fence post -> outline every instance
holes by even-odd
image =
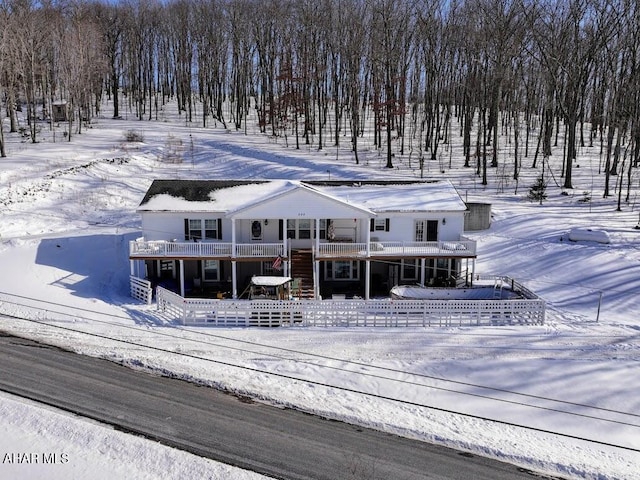
[[[602,300],[603,296],[603,292],[601,290],[599,293],[598,307],[597,310],[596,322],[599,322],[599,318],[601,307]]]

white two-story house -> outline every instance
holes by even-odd
[[[224,297],[241,298],[253,275],[280,275],[293,277],[299,298],[329,298],[338,296],[368,298],[388,295],[389,289],[398,284],[446,285],[461,279],[471,280],[476,258],[476,243],[463,237],[466,205],[449,181],[392,180],[348,181],[236,180],[155,180],[137,208],[142,220],[142,237],[130,244],[131,274],[172,289],[183,296]]]

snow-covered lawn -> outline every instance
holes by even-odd
[[[139,235],[139,219],[134,210],[154,178],[367,178],[389,175],[380,156],[370,151],[362,165],[354,165],[347,150],[293,150],[259,136],[187,127],[182,123],[152,123],[102,119],[70,143],[25,144],[9,136],[9,157],[0,161],[0,311],[49,323],[0,318],[2,330],[127,364],[225,388],[268,401],[505,460],[527,468],[569,478],[610,479],[640,479],[640,231],[633,228],[638,222],[638,180],[636,171],[631,203],[617,213],[615,199],[602,200],[597,173],[599,147],[594,147],[574,173],[575,189],[565,196],[551,183],[543,206],[527,202],[525,194],[539,172],[525,168],[515,196],[515,183],[495,170],[485,190],[469,169],[454,168],[441,175],[437,162],[426,170],[427,176],[450,178],[465,199],[492,203],[493,221],[491,229],[466,234],[478,242],[477,273],[510,275],[548,300],[547,322],[544,326],[475,328],[371,329],[283,328],[279,329],[185,328],[156,314],[154,307],[136,304],[128,295],[128,240]],[[0,395],[0,455],[25,453],[58,454],[58,465],[1,463],[0,478],[94,478],[260,478],[256,476],[5,395]],[[163,163],[161,152],[170,134],[187,144],[182,163]],[[571,228],[606,230],[611,243],[568,240]],[[144,136],[144,143],[125,143],[123,134],[132,128]],[[400,158],[393,175],[416,177]],[[580,201],[594,183],[591,203]]]

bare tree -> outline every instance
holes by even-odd
[[[237,130],[241,129],[244,122],[246,133],[246,118],[249,113],[251,96],[253,88],[253,63],[255,52],[255,45],[252,38],[251,21],[251,6],[248,0],[233,0],[227,5],[231,56],[230,102],[232,106],[232,117]]]
[[[566,147],[564,188],[572,188],[572,166],[576,156],[576,129],[595,61],[598,57],[598,51],[604,47],[615,32],[617,19],[607,0],[565,0],[553,5],[540,3],[534,13],[539,22],[534,30],[541,64],[546,73],[550,87],[552,86],[558,107],[564,120],[567,134]]]
[[[67,133],[69,142],[71,140],[74,115],[78,114],[77,133],[82,133],[82,123],[90,118],[91,111],[92,96],[97,95],[102,85],[102,80],[107,70],[107,64],[102,41],[102,34],[99,26],[90,10],[80,7],[68,21],[60,33],[59,42],[60,47],[59,64],[63,86],[68,93],[69,113],[68,117],[69,127]]]
[[[385,127],[386,135],[386,168],[393,168],[392,140],[394,130],[398,136],[402,134],[398,129],[399,118],[405,114],[405,105],[401,103],[403,98],[403,92],[406,92],[407,75],[413,50],[412,35],[415,30],[413,24],[415,17],[413,9],[413,4],[397,2],[393,0],[375,0],[373,2],[370,49],[373,89],[373,107],[377,114],[376,128]]]
[[[122,42],[125,25],[125,10],[118,5],[97,3],[93,6],[98,23],[101,27],[102,41],[107,62],[109,67],[107,92],[113,102],[113,118],[120,118],[120,104],[119,100],[120,86],[120,81],[122,74],[122,53],[123,47]]]

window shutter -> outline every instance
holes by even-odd
[[[375,220],[376,219],[372,218],[370,220],[370,232],[374,232],[375,230]]]
[[[388,232],[390,231],[390,220],[391,219],[387,218],[385,220],[385,231]]]
[[[221,231],[222,222],[220,218],[218,218],[217,221],[217,239],[221,240],[222,238],[222,229]]]
[[[283,240],[283,231],[284,223],[283,219],[279,219],[278,234],[278,238],[279,240]]]
[[[186,241],[190,240],[189,235],[189,220],[190,219],[186,218],[184,220],[184,238]]]

